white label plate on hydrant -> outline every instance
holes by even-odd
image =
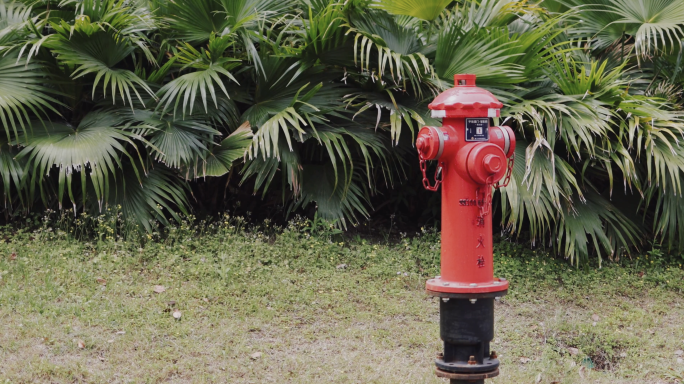
[[[466,118],[465,121],[465,140],[470,142],[477,141],[489,141],[489,118]]]

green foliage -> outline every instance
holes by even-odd
[[[436,19],[453,0],[382,0],[373,5],[379,8],[394,14],[410,16],[429,21]]]
[[[9,141],[12,136],[18,136],[20,131],[25,131],[31,123],[32,117],[45,118],[48,112],[58,113],[56,107],[61,103],[53,97],[55,91],[45,84],[49,81],[49,74],[44,72],[37,62],[28,63],[23,59],[19,59],[15,53],[10,53],[0,58],[0,86],[5,93],[0,100],[0,120]]]
[[[39,176],[49,174],[54,165],[59,165],[58,174],[58,202],[63,201],[65,188],[72,203],[76,202],[72,188],[73,174],[80,174],[83,200],[86,196],[86,181],[88,175],[97,201],[100,205],[108,199],[110,176],[122,167],[121,159],[125,157],[133,163],[134,159],[124,147],[124,143],[133,144],[128,134],[117,127],[122,123],[120,118],[113,114],[102,112],[92,112],[83,118],[75,129],[65,124],[49,123],[43,130],[38,123],[26,137],[20,137],[19,142],[28,143],[16,157],[20,159],[27,157],[27,175],[31,175],[31,195],[37,184],[43,192],[43,184]],[[134,166],[133,171],[138,176],[138,170]],[[91,170],[87,175],[86,169]],[[43,198],[47,199],[43,193]]]
[[[210,38],[207,51],[202,47],[200,52],[187,42],[184,47],[179,47],[175,59],[175,64],[181,66],[181,69],[192,68],[198,70],[183,75],[171,81],[158,90],[161,97],[160,104],[164,106],[162,113],[168,109],[171,103],[175,101],[173,110],[175,118],[177,108],[182,98],[182,113],[185,118],[187,108],[189,114],[192,114],[198,90],[200,94],[205,112],[207,112],[207,93],[209,93],[215,106],[218,107],[216,92],[214,85],[215,83],[228,98],[228,93],[219,74],[237,83],[236,79],[231,74],[228,69],[236,66],[240,60],[222,56],[232,42],[232,36],[216,37],[213,33]]]
[[[680,1],[596,0],[548,0],[538,4],[509,0],[414,1],[242,0],[136,1],[88,0],[55,2],[0,2],[0,116],[7,139],[0,144],[0,173],[7,212],[60,207],[68,201],[73,211],[93,214],[121,204],[121,213],[149,232],[155,229],[150,220],[164,224],[190,209],[189,192],[202,192],[198,180],[217,179],[224,196],[240,187],[280,204],[286,213],[307,210],[343,229],[371,216],[373,200],[390,189],[421,188],[405,182],[419,173],[412,142],[420,125],[440,123],[429,117],[427,105],[435,95],[451,86],[454,73],[475,73],[479,84],[496,94],[506,106],[496,124],[509,124],[517,133],[516,163],[511,184],[500,193],[503,229],[545,245],[575,263],[622,257],[655,239],[665,253],[684,248],[681,176],[684,168],[680,138],[684,132],[682,110],[684,9]]]

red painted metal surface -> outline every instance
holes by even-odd
[[[429,108],[434,111],[444,111],[438,113],[436,117],[499,117],[498,111],[503,105],[490,92],[475,86],[475,75],[463,74],[454,76],[455,82],[455,87],[448,90],[437,96],[433,102],[429,104]]]
[[[488,126],[488,136],[476,124],[489,124],[489,117],[499,116],[499,109],[503,106],[490,92],[475,86],[475,75],[455,75],[455,87],[442,93],[429,105],[434,117],[443,117],[442,127],[424,127],[420,130],[416,143],[424,175],[424,186],[433,191],[440,184],[429,180],[425,174],[425,161],[437,160],[441,175],[442,197],[442,207],[441,276],[427,282],[426,287],[429,291],[449,293],[490,293],[508,290],[508,281],[493,277],[491,193],[501,179],[509,180],[512,167],[512,159],[515,149],[515,136],[510,127]],[[468,140],[466,133],[466,119],[471,119],[471,132]]]

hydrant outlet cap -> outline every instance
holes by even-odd
[[[422,153],[426,151],[428,145],[424,137],[418,137],[416,143],[416,147],[419,152]]]
[[[506,174],[506,168],[503,166],[505,157],[502,149],[497,145],[490,143],[480,143],[473,146],[472,150],[468,153],[467,160],[467,170],[470,177],[475,183],[484,185],[497,182]]]
[[[502,165],[502,161],[500,157],[496,155],[490,154],[486,154],[483,160],[483,167],[484,165],[486,171],[492,174],[496,173],[501,169]]]
[[[444,140],[438,127],[430,127],[428,126],[421,129],[416,140],[416,148],[422,160],[433,160],[437,159],[441,156],[444,146]]]

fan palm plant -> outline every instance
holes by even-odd
[[[496,123],[512,125],[519,138],[512,183],[499,194],[503,230],[547,244],[576,263],[592,254],[614,256],[633,250],[653,235],[673,248],[682,246],[681,176],[684,166],[678,141],[684,130],[681,111],[683,10],[679,1],[597,0],[546,0],[537,5],[515,0],[358,0],[339,2],[332,0],[135,0],[25,0],[0,3],[0,117],[6,134],[0,146],[0,168],[6,211],[67,205],[75,211],[102,211],[107,205],[121,205],[125,216],[150,231],[155,220],[167,223],[210,196],[197,189],[198,183],[218,179],[211,200],[241,188],[284,206],[284,213],[315,208],[319,216],[345,227],[371,215],[375,195],[417,190],[409,181],[418,171],[412,141],[420,125],[440,123],[428,114],[427,103],[451,84],[454,73],[478,74],[478,83],[498,96],[507,105]]]

